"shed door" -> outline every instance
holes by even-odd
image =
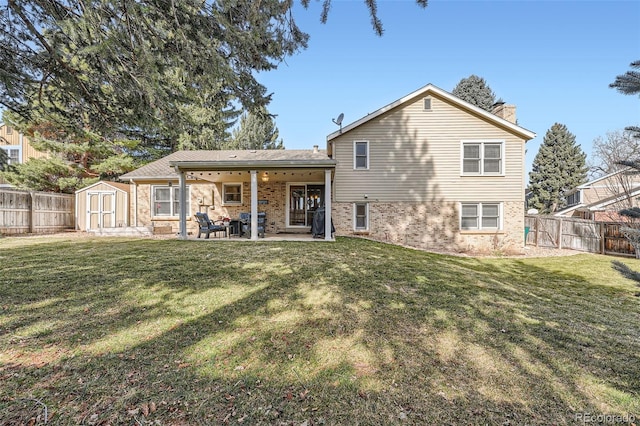
[[[91,229],[108,228],[115,227],[115,192],[87,192],[87,230]]]

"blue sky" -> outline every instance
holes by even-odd
[[[287,59],[277,70],[259,74],[258,78],[274,96],[269,111],[277,115],[276,124],[287,149],[311,148],[315,143],[325,148],[327,135],[338,128],[331,120],[343,112],[345,125],[430,83],[448,91],[452,90],[461,79],[474,74],[484,78],[498,98],[516,105],[519,124],[537,134],[536,138],[527,143],[527,174],[547,130],[556,122],[565,124],[589,156],[594,138],[629,125],[640,125],[640,97],[621,94],[607,86],[618,76],[629,70],[631,61],[640,60],[640,1],[482,1],[429,0],[427,9],[420,8],[411,0],[378,0],[379,14],[386,32],[381,38],[373,34],[365,2],[358,0],[334,0],[327,24],[320,24],[320,2],[312,0],[308,11],[296,5],[294,16],[301,29],[310,34],[309,48]]]

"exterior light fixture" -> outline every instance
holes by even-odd
[[[264,172],[262,176],[261,175],[261,179],[263,182],[267,182],[269,181],[269,177],[268,172]]]

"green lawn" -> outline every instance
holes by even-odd
[[[640,288],[613,268],[613,260],[640,271],[640,261],[592,255],[533,259],[479,259],[437,255],[359,239],[340,238],[333,245],[319,242],[250,242],[56,238],[0,238],[0,412],[0,423],[43,422],[45,405],[50,424],[308,424],[455,424],[584,424],[575,417],[585,413],[640,417]]]

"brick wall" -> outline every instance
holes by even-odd
[[[426,203],[379,203],[371,202],[369,206],[369,231],[353,231],[353,203],[334,203],[332,208],[334,225],[338,235],[364,235],[377,240],[425,249],[480,253],[503,252],[520,252],[524,245],[524,219],[523,202],[507,202],[503,204],[503,229],[499,232],[489,232],[459,231],[459,220],[458,203],[452,202]]]

